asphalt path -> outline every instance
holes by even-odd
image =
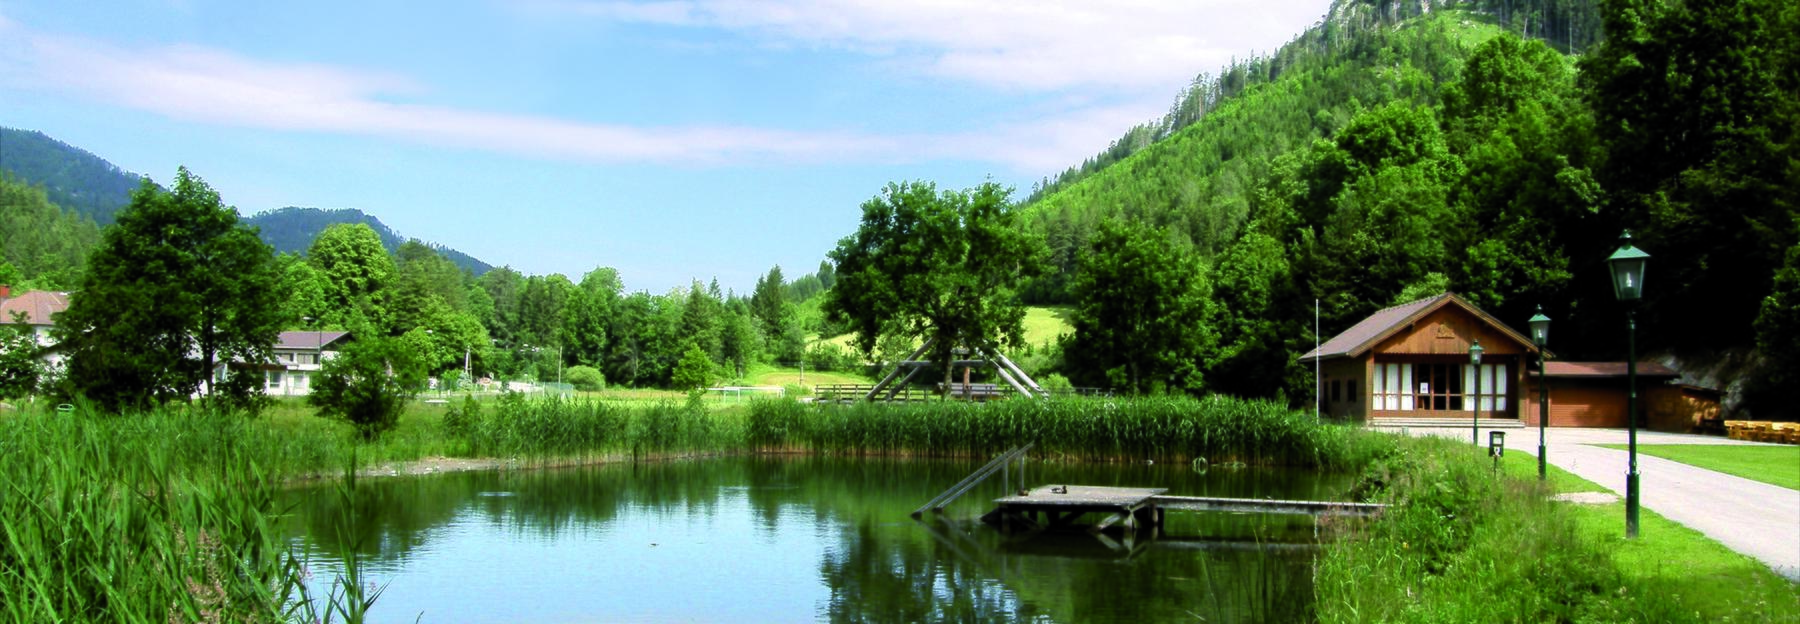
[[[1734,550],[1757,559],[1789,579],[1800,581],[1800,491],[1675,462],[1639,453],[1638,458],[1642,507],[1707,535]],[[1546,437],[1549,463],[1624,496],[1628,461],[1628,452],[1596,446],[1602,444],[1627,444],[1628,432],[1622,429],[1550,428]],[[1637,444],[1724,444],[1769,445],[1710,436],[1639,431]],[[1504,429],[1506,451],[1537,455],[1538,432],[1536,428]],[[1407,431],[1415,435],[1435,435],[1469,440],[1469,429],[1412,428]],[[1483,430],[1479,437],[1485,446],[1489,431]],[[1620,532],[1624,531],[1624,518],[1620,517]]]

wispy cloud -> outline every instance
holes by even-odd
[[[1063,91],[1074,104],[1041,107],[1016,123],[946,134],[884,134],[878,130],[802,130],[736,125],[629,125],[597,120],[473,110],[434,103],[431,86],[405,76],[334,65],[264,60],[221,49],[184,44],[136,46],[37,32],[0,14],[0,86],[62,93],[195,123],[386,138],[415,143],[574,161],[717,165],[778,162],[854,162],[903,163],[945,159],[987,162],[1033,176],[1051,173],[1097,152],[1126,128],[1155,116],[1195,68],[1217,67],[1239,43],[1190,35],[1196,23],[1242,13],[1292,32],[1294,20],[1274,19],[1253,0],[1196,0],[1184,3],[1050,1],[977,3],[949,0],[897,3],[850,0],[801,0],[787,4],[730,0],[686,0],[641,3],[548,1],[531,6],[561,15],[576,13],[606,20],[749,32],[773,44],[839,47],[878,57],[880,63],[1010,89]]]
[[[768,158],[807,160],[846,155],[869,155],[897,149],[892,142],[879,137],[727,126],[638,127],[535,116],[491,113],[394,100],[424,93],[425,88],[404,78],[331,66],[260,61],[213,49],[184,45],[142,49],[124,49],[83,39],[33,34],[13,24],[0,29],[19,44],[0,48],[0,62],[12,67],[1,78],[22,87],[51,88],[79,93],[94,99],[192,122],[248,127],[390,137],[436,145],[495,150],[531,156],[586,160],[709,164]]]
[[[1300,26],[1320,17],[1320,3],[1255,0],[1114,0],[1106,2],[1087,0],[924,0],[901,2],[874,0],[655,0],[644,2],[605,0],[546,0],[528,5],[535,9],[628,23],[645,23],[746,32],[777,43],[833,46],[896,59],[924,73],[1000,87],[1040,90],[1092,87],[1171,90],[1199,71],[1220,67],[1250,49],[1268,50],[1285,41]]]

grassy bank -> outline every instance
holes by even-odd
[[[1642,512],[1644,537],[1631,542],[1622,539],[1622,505],[1582,505],[1552,501],[1549,496],[1560,491],[1601,491],[1597,486],[1558,470],[1548,484],[1537,482],[1533,458],[1515,454],[1507,459],[1504,476],[1495,474],[1489,459],[1461,442],[1432,438],[1403,440],[1398,453],[1371,466],[1363,481],[1368,495],[1393,506],[1385,516],[1367,525],[1345,525],[1344,538],[1327,549],[1319,564],[1316,583],[1321,622],[1632,621],[1645,622],[1800,621],[1800,587],[1778,577],[1762,565],[1646,510]]]

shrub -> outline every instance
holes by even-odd
[[[365,439],[373,439],[394,426],[403,408],[423,382],[426,375],[413,350],[395,339],[370,335],[356,339],[341,350],[337,356],[325,361],[308,401],[319,409],[319,416],[346,421],[353,425]]]
[[[605,379],[603,373],[594,367],[586,366],[574,366],[567,369],[564,374],[564,379],[578,390],[583,391],[597,391],[603,389],[605,385]]]

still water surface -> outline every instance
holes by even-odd
[[[1085,533],[1004,536],[975,520],[1008,486],[997,476],[950,507],[940,519],[915,522],[908,513],[979,466],[978,462],[800,457],[738,457],[531,471],[477,472],[361,481],[356,525],[345,538],[335,526],[346,506],[329,485],[296,492],[295,542],[309,554],[316,583],[334,576],[345,543],[357,543],[372,581],[387,585],[371,616],[380,622],[860,621],[1289,621],[1311,619],[1314,526],[1310,517],[1170,512],[1163,535],[1100,539]],[[1249,497],[1339,499],[1349,480],[1310,472],[1213,468],[1202,475],[1188,466],[1032,463],[1026,474],[1032,486],[1056,483],[1168,488],[1170,494]]]

